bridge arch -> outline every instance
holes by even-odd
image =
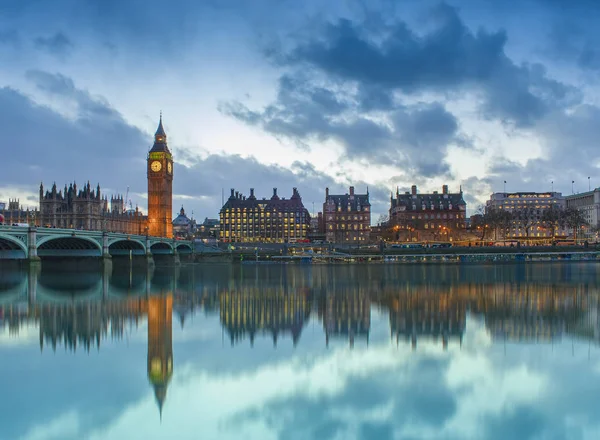
[[[38,256],[43,257],[97,257],[102,256],[102,247],[95,239],[84,236],[78,236],[72,235],[70,236],[53,236],[45,237],[38,242],[37,249]]]
[[[193,251],[192,245],[187,243],[178,243],[175,248],[178,253],[187,254],[192,253]]]
[[[27,247],[25,243],[17,238],[7,235],[2,234],[0,237],[0,256],[5,257],[17,259],[25,259],[27,256]]]
[[[173,248],[171,244],[167,242],[162,241],[160,242],[156,242],[150,245],[150,252],[153,254],[172,254],[173,252]]]
[[[109,253],[112,255],[129,255],[130,253],[133,255],[146,255],[146,250],[145,245],[141,241],[134,239],[120,239],[112,241],[109,245]]]

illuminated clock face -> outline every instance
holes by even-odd
[[[162,166],[160,162],[158,161],[153,161],[151,164],[151,170],[155,172],[159,172],[161,170]]]
[[[170,162],[168,162],[167,167],[168,172],[171,173],[172,173],[172,163]]]

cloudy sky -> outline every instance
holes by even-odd
[[[507,191],[552,189],[570,193],[573,179],[575,192],[599,185],[600,92],[599,3],[592,0],[458,0],[442,2],[423,0],[375,0],[319,1],[264,0],[156,1],[5,0],[0,3],[0,129],[4,159],[0,181],[0,200],[19,197],[25,205],[35,206],[39,184],[98,183],[110,194],[130,192],[132,203],[146,209],[145,158],[162,109],[170,146],[176,156],[174,209],[182,204],[198,218],[217,216],[222,192],[234,187],[247,194],[253,186],[259,196],[270,196],[273,186],[285,197],[297,186],[309,211],[323,202],[325,186],[342,193],[352,183],[362,193],[369,187],[375,216],[387,209],[389,190],[417,184],[421,190],[439,190],[445,182],[455,191],[462,185],[471,209],[507,184]]]

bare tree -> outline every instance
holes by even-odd
[[[534,208],[530,207],[525,207],[517,210],[513,213],[514,218],[518,221],[520,228],[524,230],[526,236],[529,240],[531,230],[535,225],[539,223],[538,210]]]
[[[508,234],[508,233],[512,227],[513,221],[515,218],[515,214],[510,212],[507,210],[496,210],[493,220],[495,228],[500,230],[502,232],[502,236],[505,240]]]
[[[562,208],[556,206],[552,206],[551,208],[544,210],[544,211],[541,217],[541,223],[547,228],[551,229],[551,236],[555,238],[558,228],[562,225],[564,214]]]
[[[590,225],[586,219],[581,211],[575,208],[570,207],[565,209],[563,213],[564,222],[567,227],[573,230],[573,235],[576,243],[579,230],[584,226]]]

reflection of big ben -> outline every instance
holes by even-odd
[[[172,192],[173,170],[173,158],[167,144],[167,137],[162,124],[162,114],[155,136],[155,141],[153,146],[148,154],[147,163],[148,197],[148,235],[171,238],[173,237],[172,226]]]
[[[153,386],[160,413],[162,414],[162,408],[166,397],[167,387],[172,374],[173,365],[172,360],[172,293],[165,296],[160,296],[150,297],[148,301],[148,362],[147,366],[149,379]]]

